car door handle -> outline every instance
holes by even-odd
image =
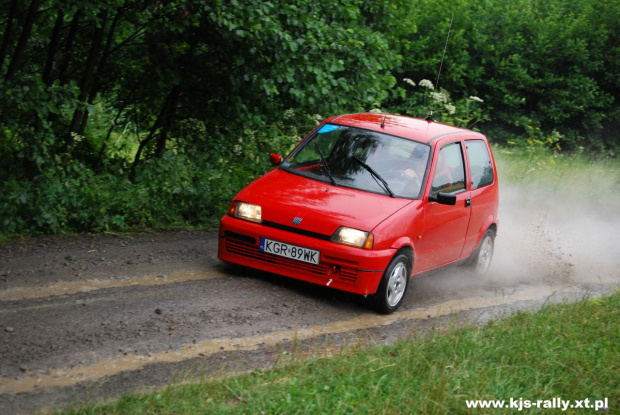
[[[471,199],[469,198],[467,199],[465,199],[465,207],[470,207],[471,205]]]

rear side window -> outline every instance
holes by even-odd
[[[472,190],[491,184],[494,180],[492,163],[488,148],[485,142],[481,140],[467,140],[466,144],[468,155],[472,186]]]

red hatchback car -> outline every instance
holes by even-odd
[[[491,149],[485,136],[479,133],[426,120],[390,114],[362,113],[332,117],[322,122],[283,160],[275,154],[271,155],[272,163],[278,167],[254,181],[237,195],[220,223],[218,256],[221,260],[365,296],[371,296],[378,311],[388,313],[395,311],[402,302],[411,276],[458,262],[466,263],[479,275],[487,271],[491,261],[498,224],[499,189],[497,173]]]

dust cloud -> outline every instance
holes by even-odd
[[[588,183],[572,183],[570,177],[553,182],[548,180],[528,179],[517,182],[502,181],[500,171],[500,197],[499,226],[491,268],[483,277],[475,276],[462,267],[448,267],[414,278],[412,304],[423,304],[428,301],[473,297],[499,297],[527,291],[537,291],[540,297],[545,297],[553,293],[575,293],[576,298],[596,296],[609,292],[620,285],[620,190],[618,184],[592,186]],[[564,185],[565,181],[573,184]]]
[[[524,182],[520,183],[500,183],[500,223],[493,262],[487,278],[498,281],[544,285],[554,287],[563,287],[575,285],[585,289],[588,285],[620,285],[620,195],[614,193],[594,194],[588,191],[587,186]]]

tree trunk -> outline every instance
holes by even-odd
[[[97,80],[101,79],[102,75],[104,71],[109,57],[112,44],[113,44],[115,31],[121,16],[124,10],[122,7],[116,14],[110,26],[105,44],[100,53],[100,59],[97,68],[94,72],[93,81],[89,88],[90,89],[87,100],[89,104],[93,103],[99,90]],[[83,136],[88,120],[88,112],[83,112],[82,120],[79,127],[78,134]]]
[[[71,51],[73,47],[73,43],[79,28],[80,17],[80,13],[78,10],[74,15],[70,25],[69,32],[67,36],[64,44],[61,50],[62,57],[62,61],[58,70],[58,79],[60,80],[60,84],[63,85],[67,83],[68,77],[68,69],[70,65],[71,59]]]
[[[174,108],[181,94],[181,87],[176,84],[170,91],[161,109],[156,121],[151,128],[149,134],[145,139],[141,141],[132,165],[129,178],[132,183],[134,182],[137,168],[144,147],[152,140],[156,137],[157,131],[161,128],[167,129],[169,126],[170,120],[174,112]],[[166,131],[162,131],[158,139],[156,151],[157,156],[162,155],[165,148],[165,143],[167,136]],[[160,150],[161,154],[157,154]]]
[[[95,82],[95,74],[96,62],[100,56],[105,23],[101,27],[96,27],[94,31],[92,40],[80,85],[80,93],[77,99],[82,103],[86,102],[89,96]],[[86,124],[82,119],[88,115],[84,109],[80,108],[75,110],[71,124],[66,139],[65,146],[68,151],[74,145],[74,134],[82,135],[84,130],[81,127]],[[105,12],[98,16],[105,22]]]
[[[52,72],[54,64],[55,58],[59,43],[60,37],[60,33],[63,27],[64,19],[64,10],[59,10],[52,34],[52,36],[48,48],[48,52],[46,61],[42,76],[42,80],[47,87],[51,86],[53,81],[52,76]]]
[[[12,36],[13,25],[17,12],[18,0],[13,0],[11,3],[6,25],[2,38],[2,43],[0,47],[0,73],[1,73],[4,62],[6,58],[8,49]]]
[[[168,105],[164,120],[162,122],[160,134],[158,135],[157,140],[155,152],[155,157],[162,157],[165,151],[168,134],[170,130],[176,107],[179,99],[181,95],[181,90],[180,86],[175,86],[172,90],[170,94]]]
[[[30,37],[37,11],[42,0],[32,0],[24,21],[20,37],[19,39],[12,58],[9,64],[5,78],[7,80],[11,79],[21,66],[24,60],[28,41]]]

